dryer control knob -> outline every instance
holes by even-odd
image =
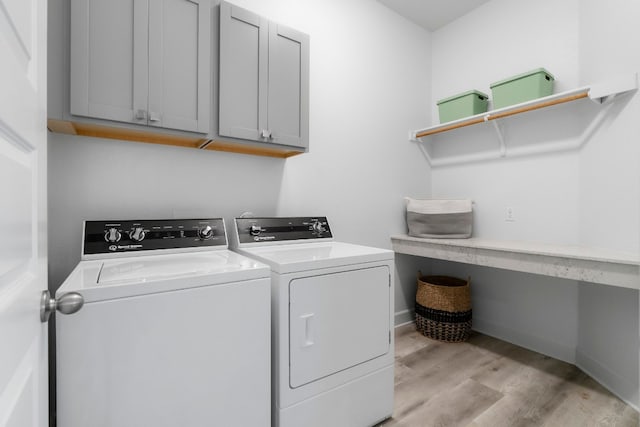
[[[201,227],[198,231],[198,237],[203,240],[207,240],[213,237],[214,233],[212,227],[208,225],[207,226]]]
[[[145,239],[146,234],[143,227],[134,227],[136,228],[132,228],[129,232],[129,236],[131,240],[136,242],[140,242]]]
[[[260,234],[262,230],[260,226],[255,225],[251,225],[250,229],[249,230],[249,234],[253,236],[256,236]]]
[[[317,221],[312,224],[312,229],[315,233],[320,234],[326,231],[326,230],[322,224],[318,221]]]
[[[104,237],[106,242],[113,243],[119,242],[121,239],[121,234],[119,230],[115,228],[109,228],[105,233]]]

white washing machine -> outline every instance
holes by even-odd
[[[296,217],[292,218],[235,218],[236,240],[232,249],[271,266],[272,336],[273,365],[272,374],[272,414],[274,427],[362,427],[374,425],[392,415],[394,378],[393,293],[393,251],[333,241],[326,217]]]
[[[63,427],[135,427],[270,426],[270,274],[268,266],[228,250],[223,219],[185,220],[91,221],[85,222],[82,260],[55,294],[60,301],[73,301],[74,293],[80,294],[85,303],[76,314],[56,317],[57,393],[57,425]]]

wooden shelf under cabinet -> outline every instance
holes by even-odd
[[[65,134],[140,142],[200,149],[279,158],[287,158],[304,152],[278,147],[267,147],[239,142],[220,141],[203,138],[140,131],[129,129],[104,126],[93,124],[50,119],[47,123],[48,129],[52,132]]]

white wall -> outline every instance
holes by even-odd
[[[490,94],[490,83],[543,66],[556,77],[556,92],[578,86],[578,30],[577,1],[555,1],[493,0],[433,34],[433,84],[432,115],[437,118],[436,100],[471,89],[477,89]],[[510,158],[432,169],[432,195],[443,198],[469,198],[474,200],[474,236],[495,239],[551,242],[561,244],[576,244],[579,239],[579,155],[573,152]],[[479,330],[520,344],[567,361],[573,361],[576,338],[577,306],[577,282],[459,265],[436,263],[433,269],[439,273],[443,270],[463,277],[471,273],[474,289],[474,327]],[[508,147],[539,143],[552,144],[559,139],[570,139],[578,136],[580,121],[572,111],[564,109],[560,112],[568,116],[570,124],[567,132],[565,116],[560,120],[549,113],[530,113],[529,117],[518,117],[503,124]],[[496,150],[498,140],[493,128],[488,124],[445,134],[430,141],[434,155],[443,157],[484,150]],[[513,207],[515,222],[505,222],[505,207]],[[550,329],[545,317],[559,321],[562,327]]]
[[[427,32],[375,2],[367,0],[306,2],[274,0],[237,0],[236,4],[256,11],[276,21],[295,26],[311,35],[310,153],[292,158],[286,162],[278,210],[281,215],[302,215],[322,211],[328,215],[339,240],[390,248],[389,234],[405,232],[403,195],[429,195],[429,167],[425,164],[417,146],[407,142],[408,130],[428,122],[427,108],[430,98],[430,38]]]
[[[547,0],[533,2],[522,0],[493,0],[433,34],[433,86],[432,117],[437,118],[436,100],[471,89],[478,89],[490,95],[490,83],[542,66],[556,76],[556,92],[578,87],[578,21],[576,0],[558,2]],[[577,243],[579,239],[578,204],[579,170],[578,155],[574,152],[528,157],[433,169],[433,197],[460,197],[473,199],[476,219],[474,236],[500,239],[546,241],[567,244]],[[546,112],[530,113],[529,118],[517,117],[503,123],[508,149],[525,143],[553,143],[554,139],[573,139],[579,131],[574,113],[563,108],[561,120]],[[490,124],[441,135],[431,139],[434,154],[442,157],[457,154],[466,149],[496,150],[499,140]],[[505,207],[513,207],[516,222],[505,222]],[[567,132],[567,118],[571,126]]]
[[[309,34],[311,42],[310,71],[310,153],[283,160],[160,146],[50,134],[50,175],[51,275],[52,287],[57,287],[79,259],[82,220],[115,217],[169,217],[189,215],[213,215],[231,218],[247,210],[259,215],[327,215],[338,240],[390,248],[390,234],[405,232],[403,197],[407,195],[426,197],[430,191],[430,174],[417,145],[407,142],[407,131],[429,121],[430,79],[429,33],[395,14],[375,1],[353,0],[346,2],[335,0],[236,0],[236,4]],[[409,258],[398,261],[396,307],[399,312],[413,306],[416,264]],[[51,40],[52,58],[63,56],[63,43]],[[49,66],[60,67],[62,62],[52,60]],[[53,28],[52,33],[63,38],[64,33]]]
[[[150,144],[72,136],[49,133],[49,269],[51,286],[57,288],[80,259],[83,220],[143,218],[219,217],[230,219],[248,210],[257,211],[267,215],[275,215],[284,164],[283,160]],[[227,227],[233,225],[227,220]]]
[[[258,11],[277,21],[294,24],[311,35],[310,154],[289,159],[285,166],[278,209],[280,215],[308,215],[314,212],[323,212],[330,218],[337,239],[353,243],[390,248],[390,235],[406,232],[403,196],[428,197],[430,190],[430,170],[417,146],[407,141],[408,130],[421,126],[429,120],[427,107],[430,99],[430,38],[427,32],[393,13],[379,3],[366,0],[309,2],[289,1],[285,7],[273,7],[282,1],[246,0],[237,3]],[[414,307],[416,279],[416,258],[396,255],[395,298],[396,324],[412,320],[410,311]]]
[[[472,89],[477,89],[490,95],[490,83],[543,66],[557,78],[556,89],[560,91],[574,88],[578,81],[578,16],[576,12],[579,0],[554,1],[550,0],[531,1],[521,0],[493,0],[433,33],[433,101]],[[436,102],[432,102],[431,106],[434,118],[438,118]]]
[[[534,146],[556,147],[562,144],[584,142],[583,149],[499,159],[452,166],[435,167],[432,171],[432,193],[434,197],[474,199],[474,236],[487,238],[595,246],[639,253],[640,193],[639,96],[619,99],[607,112],[602,124],[590,131],[602,108],[587,100],[526,114],[502,121],[508,152]],[[436,100],[474,88],[490,93],[489,83],[535,68],[546,67],[556,78],[556,93],[640,69],[640,56],[631,54],[626,47],[640,45],[638,23],[640,8],[638,2],[619,0],[613,4],[594,1],[555,1],[494,0],[433,34],[433,84],[432,115],[437,118]],[[627,401],[638,406],[638,292],[597,285],[446,263],[433,263],[433,272],[464,276],[470,274],[474,285],[474,326],[482,331],[579,365],[589,362],[585,369]],[[490,125],[481,125],[430,139],[432,155],[442,157],[496,150],[499,141]],[[506,206],[514,208],[515,222],[505,222]],[[619,330],[604,337],[607,330]]]
[[[614,288],[587,283],[581,283],[579,289],[578,340],[576,351],[576,364],[593,377],[637,409],[640,408],[639,384],[638,380],[640,373],[639,365],[638,339],[640,332],[638,321],[639,300],[638,291],[624,288]]]
[[[580,153],[580,177],[581,243],[640,253],[640,134],[640,95],[633,94],[624,97],[611,107],[604,124]],[[637,291],[622,289],[612,289],[582,282],[579,289],[579,340],[576,357],[578,365],[636,407],[640,407],[639,385],[640,357],[639,297]],[[629,54],[628,47],[640,46],[640,2],[628,0],[614,0],[604,5],[596,0],[583,0],[580,5],[580,76],[584,82],[602,80],[612,76],[640,71],[640,54]]]
[[[599,246],[640,253],[640,145],[638,141],[640,137],[640,97],[635,92],[618,101],[607,115],[607,120],[581,152],[581,163],[580,179],[581,183],[580,208],[584,213],[581,223],[582,244]],[[582,0],[580,10],[580,75],[583,82],[596,82],[614,76],[640,72],[640,54],[630,53],[629,48],[640,46],[640,31],[638,24],[640,17],[640,2],[629,0],[613,0],[605,5],[595,0]]]

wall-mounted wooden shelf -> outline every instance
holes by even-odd
[[[304,151],[278,146],[269,147],[249,142],[220,141],[199,137],[193,137],[156,132],[139,131],[127,128],[109,127],[96,124],[49,119],[48,128],[51,132],[75,135],[149,143],[219,151],[278,158],[286,158],[304,153]]]
[[[637,90],[638,86],[637,72],[632,74],[620,77],[603,83],[586,86],[498,109],[492,110],[472,116],[410,132],[409,137],[410,141],[420,142],[422,138],[455,130],[461,128],[486,123],[492,123],[496,132],[500,144],[498,152],[487,155],[478,155],[462,156],[451,159],[432,159],[427,149],[423,150],[427,159],[432,166],[440,166],[493,158],[505,157],[507,153],[506,141],[498,121],[512,116],[557,105],[571,102],[587,98],[598,104],[608,104],[619,95]],[[580,142],[571,147],[562,146],[561,149],[579,148]],[[529,150],[533,153],[539,150]],[[549,149],[545,147],[540,151]]]
[[[563,92],[523,103],[517,104],[499,109],[493,110],[442,124],[433,126],[419,131],[415,131],[412,139],[420,138],[431,135],[449,131],[460,128],[490,121],[518,114],[580,99],[587,98],[589,91],[588,86],[571,91]]]

